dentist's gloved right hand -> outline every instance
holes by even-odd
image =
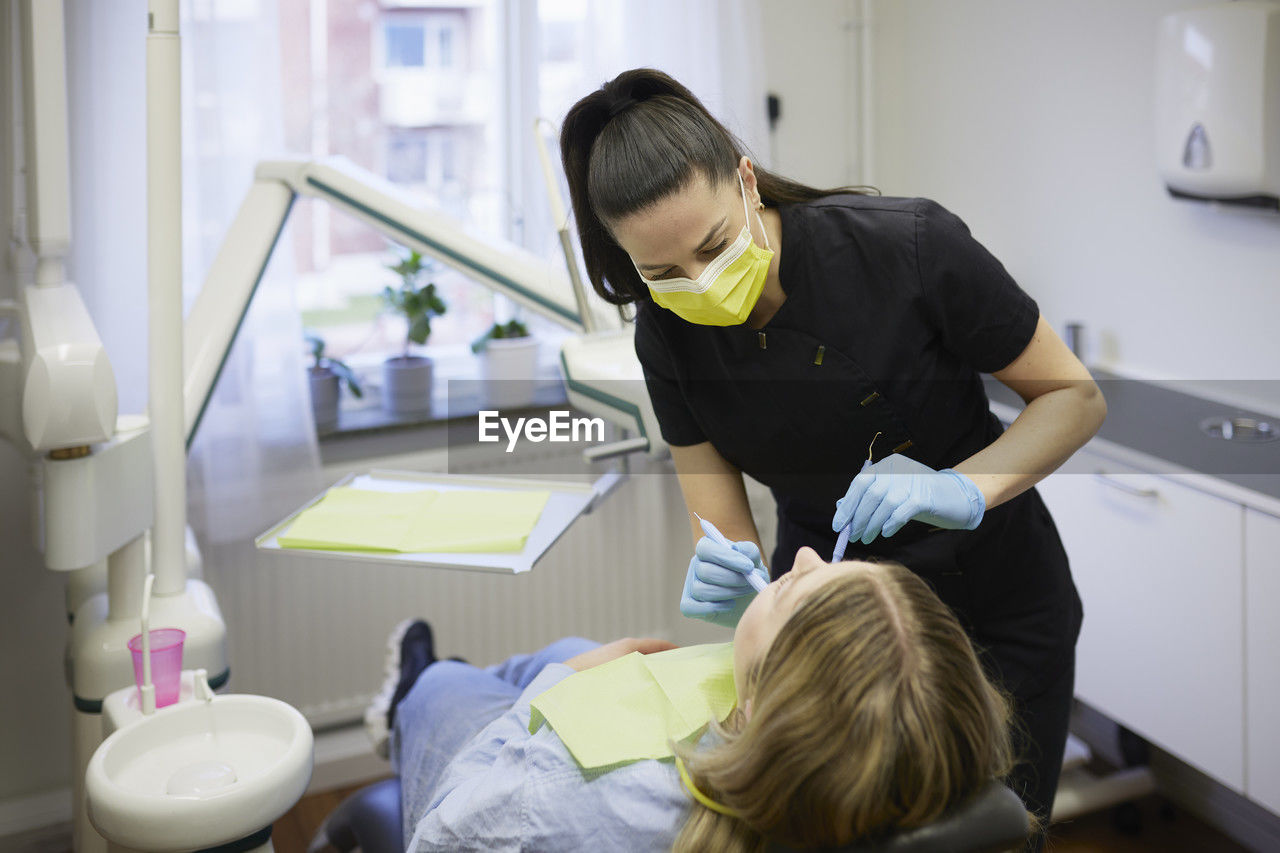
[[[759,548],[754,542],[747,540],[733,542],[731,549],[704,536],[697,542],[694,556],[689,564],[680,605],[680,609],[683,615],[733,629],[756,593],[747,580],[747,574],[755,573],[769,583],[769,573],[762,563]]]

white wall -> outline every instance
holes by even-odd
[[[930,195],[957,213],[1036,298],[1057,329],[1069,320],[1082,320],[1101,345],[1095,352],[1122,373],[1176,379],[1274,378],[1280,373],[1280,339],[1274,332],[1280,312],[1280,216],[1221,210],[1168,198],[1155,171],[1153,152],[1154,47],[1159,17],[1205,0],[1047,0],[1031,3],[1014,0],[874,0],[874,182],[888,195]]]
[[[1170,199],[1156,174],[1153,153],[1154,38],[1160,17],[1206,0],[1047,0],[1031,3],[1014,0],[871,0],[872,70],[870,181],[887,195],[929,196],[955,211],[1033,296],[1058,330],[1071,320],[1085,322],[1093,361],[1128,375],[1147,378],[1235,380],[1276,378],[1280,343],[1272,328],[1280,310],[1280,215],[1217,208]],[[818,0],[798,6],[786,0],[764,0],[766,84],[784,98],[773,165],[783,173],[819,185],[862,181],[858,30],[863,4],[857,0]],[[1275,387],[1238,383],[1241,396],[1280,398]]]
[[[801,5],[792,0],[761,0],[766,89],[781,98],[780,118],[771,140],[773,151],[766,165],[787,176],[818,187],[833,187],[859,183],[862,167],[858,142],[860,131],[857,121],[859,85],[857,73],[858,51],[858,0],[805,0]]]
[[[4,698],[0,705],[0,804],[8,797],[35,794],[66,785],[70,775],[70,701],[63,675],[63,651],[67,629],[63,602],[64,578],[46,569],[31,540],[32,519],[27,460],[6,442],[0,441],[0,573],[5,589],[0,598],[0,683]]]

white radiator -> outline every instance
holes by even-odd
[[[682,643],[728,640],[728,632],[680,617],[678,601],[692,546],[683,503],[671,463],[632,459],[632,475],[591,514],[579,518],[529,573],[517,575],[377,565],[257,550],[243,543],[209,546],[204,554],[206,578],[216,591],[227,623],[231,672],[230,691],[271,695],[298,707],[318,729],[356,720],[381,681],[385,639],[392,626],[406,617],[423,617],[434,627],[438,657],[457,655],[482,666],[571,634],[606,642],[621,636],[660,636]],[[589,469],[580,461],[581,445],[541,445],[537,453],[485,454],[486,462],[460,463],[460,451],[441,451],[369,460],[324,469],[324,482],[333,483],[351,471],[374,468],[510,475],[531,472],[538,477],[571,479],[573,470],[592,480],[602,468]],[[771,504],[757,515],[766,539],[771,538]]]

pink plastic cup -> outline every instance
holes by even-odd
[[[185,631],[175,628],[162,628],[149,630],[150,642],[151,677],[155,690],[155,700],[157,709],[175,703],[179,697]],[[142,641],[142,635],[138,634],[129,640],[127,645],[131,653],[136,683],[140,689],[144,683]]]

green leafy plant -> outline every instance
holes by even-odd
[[[327,369],[339,378],[340,382],[344,382],[352,394],[358,398],[362,398],[362,389],[356,376],[350,367],[340,360],[325,356],[324,352],[326,345],[324,340],[314,333],[306,332],[304,337],[309,347],[313,362],[312,368],[316,370]]]
[[[404,316],[407,322],[407,330],[403,352],[403,357],[408,357],[410,344],[425,345],[431,333],[431,318],[445,314],[447,306],[438,293],[436,283],[429,281],[424,281],[432,270],[433,264],[416,251],[411,250],[401,256],[397,263],[385,266],[401,277],[399,286],[386,286],[380,295],[386,306]]]
[[[517,319],[513,319],[504,324],[496,323],[471,344],[472,353],[478,354],[485,350],[490,340],[529,337],[530,333],[526,325]]]

